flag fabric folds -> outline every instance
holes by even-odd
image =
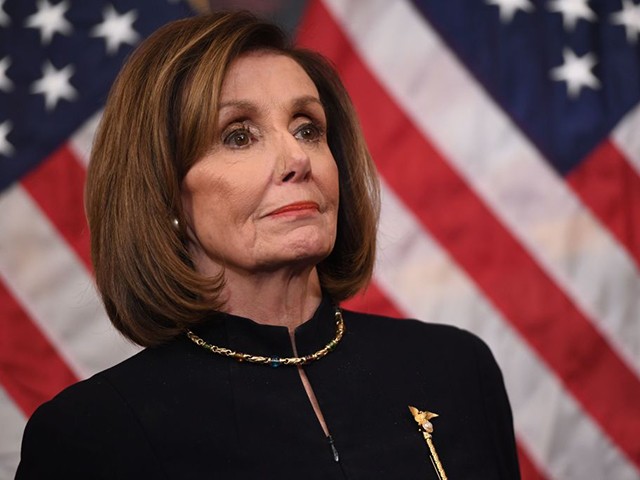
[[[456,325],[476,333],[488,343],[501,366],[512,405],[523,479],[640,479],[640,134],[640,6],[637,0],[395,0],[311,0],[299,26],[298,43],[323,53],[336,65],[354,101],[382,181],[382,209],[377,267],[369,290],[344,305],[351,308]],[[36,407],[66,386],[130,356],[135,350],[112,330],[93,285],[82,196],[90,145],[108,89],[127,54],[143,38],[165,22],[193,13],[180,0],[0,0],[0,426],[0,480],[14,477],[25,420]]]

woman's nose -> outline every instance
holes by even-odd
[[[299,181],[307,179],[311,173],[311,162],[308,153],[299,140],[289,133],[281,135],[279,143],[278,160],[276,170],[277,180],[282,183]]]

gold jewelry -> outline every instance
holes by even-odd
[[[268,365],[275,367],[282,365],[290,365],[299,366],[308,364],[325,356],[334,349],[341,340],[345,331],[345,327],[343,318],[340,309],[336,308],[335,314],[336,326],[336,335],[330,342],[321,349],[312,354],[301,357],[270,357],[254,355],[234,351],[230,349],[210,344],[195,334],[190,329],[186,331],[188,338],[197,345],[217,354],[224,356],[233,358],[241,362],[245,361],[252,363]]]
[[[447,480],[447,477],[441,462],[436,451],[432,438],[433,426],[430,421],[433,418],[438,417],[438,414],[427,411],[420,411],[415,407],[409,405],[409,409],[415,420],[420,426],[419,430],[422,434],[428,446],[430,453],[430,458],[433,465],[440,480]]]

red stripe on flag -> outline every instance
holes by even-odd
[[[627,161],[624,156],[611,141],[605,140],[573,171],[567,176],[567,180],[582,200],[607,227],[635,260],[640,267],[640,177]]]
[[[520,444],[518,446],[518,455],[521,474],[521,480],[546,480],[547,477],[544,476],[533,463],[527,453]]]
[[[351,298],[343,304],[344,308],[360,312],[399,318],[406,317],[387,297],[374,282],[371,282],[365,291]]]
[[[92,271],[90,256],[90,237],[84,213],[83,192],[86,175],[86,171],[74,155],[67,145],[63,145],[49,157],[36,169],[22,179],[22,184],[63,237],[76,253],[88,270]]]
[[[0,383],[26,416],[30,416],[39,405],[78,380],[61,357],[6,288],[0,281],[0,301],[3,313],[0,317]]]
[[[299,35],[302,45],[318,50],[336,63],[358,109],[368,143],[379,169],[388,183],[414,212],[422,223],[468,273],[485,294],[562,379],[566,387],[636,465],[640,465],[640,445],[637,441],[637,433],[640,429],[640,382],[593,326],[477,197],[440,154],[420,133],[368,71],[334,20],[319,2],[313,2]],[[311,25],[322,26],[322,35],[313,35]]]

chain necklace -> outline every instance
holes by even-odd
[[[195,334],[190,329],[186,332],[189,339],[199,346],[219,355],[233,358],[241,362],[245,362],[268,365],[275,367],[282,365],[289,365],[298,366],[305,365],[322,358],[334,349],[341,340],[345,331],[345,327],[343,318],[340,309],[336,308],[335,314],[336,326],[336,332],[335,336],[329,343],[319,350],[312,354],[301,357],[272,357],[253,355],[210,344]]]

